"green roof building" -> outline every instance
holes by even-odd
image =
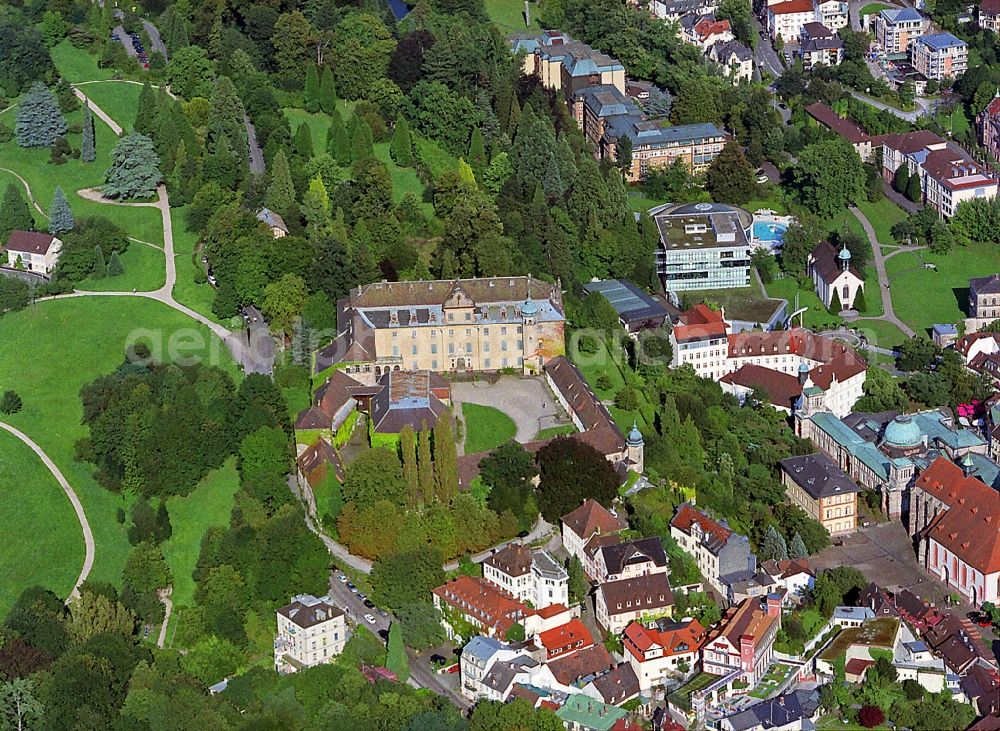
[[[564,704],[556,713],[557,717],[562,720],[568,731],[608,731],[621,719],[625,718],[628,714],[625,710],[602,702],[581,693],[570,696]]]

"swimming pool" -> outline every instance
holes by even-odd
[[[781,242],[788,225],[784,223],[778,222],[756,221],[752,226],[754,240],[765,242]]]

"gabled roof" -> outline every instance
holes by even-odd
[[[651,562],[657,567],[666,567],[667,561],[661,539],[657,537],[652,537],[611,545],[603,546],[600,550],[609,574],[619,574],[630,564]]]
[[[746,363],[737,370],[722,377],[721,382],[746,388],[759,387],[765,389],[772,405],[790,409],[801,394],[802,390],[801,384],[796,377],[777,370],[754,364]]]
[[[550,655],[559,654],[593,645],[593,639],[588,629],[579,618],[575,618],[567,623],[540,633],[537,638],[539,643]]]
[[[484,626],[504,635],[514,623],[520,622],[529,611],[528,607],[510,594],[496,587],[484,579],[462,575],[434,589],[432,593],[462,613],[473,617]]]
[[[776,16],[781,15],[791,14],[810,13],[814,12],[813,4],[813,0],[787,0],[767,7],[767,12]]]
[[[655,573],[627,579],[603,583],[598,590],[603,596],[609,616],[657,610],[673,605],[672,593],[666,573]]]
[[[863,128],[852,120],[840,117],[833,109],[820,101],[806,106],[805,111],[818,122],[840,136],[853,144],[862,143],[870,138]]]
[[[309,628],[336,618],[344,616],[344,612],[333,604],[328,596],[318,598],[311,595],[299,595],[292,598],[291,603],[278,609],[277,612],[301,628]]]
[[[695,509],[689,503],[685,503],[680,506],[670,525],[690,535],[695,524],[700,526],[702,533],[707,537],[702,540],[711,551],[716,552],[726,544],[732,534],[730,530],[705,514]]]
[[[584,648],[571,654],[551,660],[546,664],[558,682],[564,685],[571,685],[582,680],[595,677],[610,670],[615,667],[615,661],[603,644],[598,643]]]
[[[770,615],[766,610],[762,609],[758,598],[747,598],[737,607],[731,608],[715,628],[709,640],[710,643],[723,636],[734,648],[740,648],[740,638],[747,636],[755,640],[763,637],[780,618]]]
[[[707,637],[707,630],[695,619],[686,619],[680,622],[662,622],[653,627],[647,627],[638,622],[632,622],[626,628],[623,634],[624,649],[630,653],[640,662],[646,661],[643,654],[653,646],[662,647],[662,656],[669,657],[673,655],[686,654],[700,649]]]
[[[286,233],[290,232],[289,231],[282,217],[277,213],[265,207],[260,209],[257,214],[257,220],[266,224],[267,226],[280,229]]]
[[[601,696],[604,702],[617,706],[628,701],[640,694],[640,687],[638,679],[630,663],[624,662],[610,671],[599,676],[592,681],[593,686]]]
[[[587,499],[583,504],[562,518],[562,523],[576,534],[586,540],[596,533],[617,533],[627,528],[627,524],[612,514],[595,500]]]
[[[703,304],[698,304],[680,314],[678,321],[673,330],[674,339],[679,343],[726,337],[727,329],[721,312],[714,310]]]
[[[532,555],[530,548],[516,543],[511,543],[487,558],[484,564],[497,569],[507,575],[515,577],[522,576],[531,573]]]
[[[52,234],[32,231],[14,230],[10,234],[6,244],[6,249],[11,251],[35,254],[46,254],[53,242],[57,240]]]
[[[315,442],[304,450],[297,458],[298,467],[311,486],[320,482],[329,472],[332,467],[335,476],[338,481],[343,482],[344,478],[344,465],[338,453],[326,439],[319,437]]]
[[[786,559],[784,560],[770,560],[762,562],[761,567],[771,577],[777,579],[783,579],[802,574],[806,574],[810,576],[816,576],[811,568],[808,559]]]
[[[828,242],[822,241],[812,250],[813,268],[826,284],[832,283],[843,274],[839,264],[838,251]],[[859,280],[863,281],[863,276],[851,265],[848,270]]]

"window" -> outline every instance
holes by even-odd
[[[488,342],[484,342],[483,345],[483,352],[489,352],[490,350],[490,343]]]
[[[500,329],[501,333],[499,334],[503,335],[506,335],[507,333],[507,328],[506,326],[502,326]]]
[[[399,348],[397,345],[393,345],[392,348],[392,355],[395,356],[399,356]]]
[[[433,359],[431,364],[432,366],[432,370],[437,370],[438,368],[438,361],[435,359]]]
[[[484,336],[489,336],[489,329],[488,327],[484,327],[482,331]]]
[[[413,330],[411,330],[411,337],[412,339],[416,339],[417,335],[417,333],[415,329]]]
[[[491,367],[491,363],[490,358],[485,358],[484,361],[484,369],[488,369]]]
[[[505,340],[501,342],[501,350],[503,351],[507,351],[508,349],[508,344],[506,340]]]
[[[473,348],[472,343],[466,343],[466,353],[470,354],[473,352]]]
[[[431,354],[437,354],[437,343],[432,343],[431,346]]]
[[[450,354],[454,354],[455,352],[455,347],[454,343],[449,343],[448,348],[448,353]]]
[[[415,344],[413,344],[411,350],[411,354],[413,355],[417,355],[418,351],[418,346]]]
[[[472,335],[472,329],[467,327],[465,333],[466,337],[471,337]]]
[[[447,318],[448,321],[450,322],[454,321],[454,313],[449,312]]]
[[[466,321],[470,321],[471,319],[471,313],[467,312],[465,314],[465,319]]]

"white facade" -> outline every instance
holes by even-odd
[[[835,31],[848,25],[848,3],[837,0],[824,0],[816,4],[816,12],[817,20],[831,30]]]
[[[275,667],[278,672],[294,672],[300,669],[328,663],[343,651],[348,636],[344,612],[332,604],[332,600],[327,596],[319,598],[309,595],[294,596],[291,604],[277,611],[277,634],[274,641],[275,655]]]
[[[780,37],[784,43],[795,43],[801,34],[804,24],[818,21],[818,14],[812,4],[812,0],[789,0],[767,8],[768,28],[771,38],[775,40]]]
[[[971,566],[933,538],[929,538],[927,552],[927,569],[948,586],[964,597],[968,601],[976,606],[985,601],[1000,603],[1000,571],[986,574]],[[970,536],[970,540],[975,540],[975,536]]]
[[[671,367],[675,368],[687,363],[691,364],[698,376],[717,380],[727,373],[728,340],[725,335],[704,340],[682,343],[677,343],[672,332],[671,343],[673,351]]]
[[[6,266],[48,276],[52,273],[58,261],[62,246],[62,242],[57,238],[53,238],[51,244],[44,253],[36,253],[7,247],[4,251],[6,255]]]

